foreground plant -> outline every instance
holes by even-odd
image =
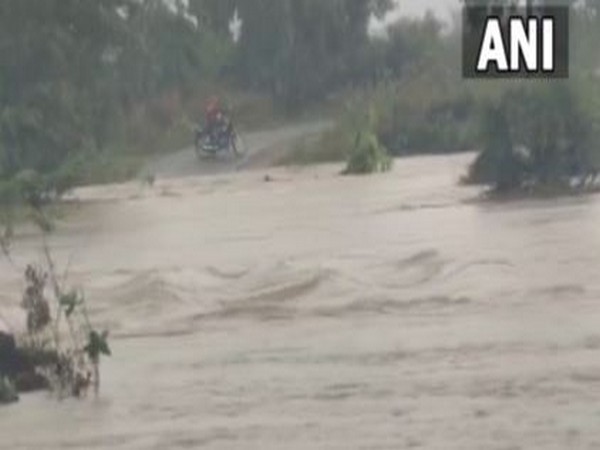
[[[47,381],[52,390],[58,394],[59,398],[70,396],[80,397],[85,395],[91,386],[98,392],[100,384],[100,373],[99,368],[101,356],[109,356],[111,352],[108,343],[108,332],[95,330],[88,317],[84,296],[76,291],[65,292],[59,284],[53,271],[54,264],[46,251],[48,266],[51,272],[46,272],[42,269],[28,266],[25,272],[26,286],[22,304],[27,316],[27,333],[22,345],[30,354],[51,355],[50,358],[40,359],[34,364],[36,369]],[[46,294],[46,284],[50,281],[55,313],[51,314],[50,302]]]

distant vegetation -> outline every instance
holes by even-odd
[[[374,121],[369,125],[380,144],[395,156],[424,153],[446,153],[476,150],[480,153],[464,181],[486,185],[501,193],[526,190],[553,193],[569,190],[593,188],[600,165],[600,54],[595,43],[600,36],[600,5],[596,2],[588,2],[572,10],[571,77],[569,81],[500,80],[496,81],[470,81],[462,79],[460,64],[460,27],[444,31],[431,16],[419,21],[399,21],[390,28],[387,39],[372,41],[372,48],[379,47],[373,54],[382,55],[394,48],[397,65],[386,63],[386,58],[379,60],[378,67],[385,69],[373,83],[354,89],[346,98],[344,110],[335,129],[325,135],[312,151],[304,149],[303,156],[312,154],[318,159],[318,148],[324,148],[329,160],[353,159],[352,138],[365,123],[365,110],[372,109]]]
[[[465,82],[460,75],[460,26],[445,30],[431,15],[421,20],[401,20],[387,28],[387,36],[370,37],[368,26],[373,17],[383,17],[395,3],[390,0],[144,0],[6,0],[0,3],[0,180],[0,198],[23,188],[23,179],[50,198],[74,185],[131,178],[147,154],[187,144],[192,128],[201,117],[204,99],[213,92],[223,96],[238,120],[252,126],[332,102],[340,108],[338,125],[319,142],[306,143],[294,152],[300,162],[356,158],[355,137],[367,110],[375,110],[375,122],[368,125],[379,146],[394,156],[418,153],[440,153],[487,148],[490,138],[481,133],[487,127],[485,118],[503,105],[498,102],[505,92],[523,89],[515,83]],[[572,57],[574,80],[587,79],[585,86],[595,91],[598,61],[596,44],[600,35],[598,2],[588,1],[573,12]],[[594,105],[581,105],[581,114],[594,122]],[[588,93],[572,92],[575,104],[589,102]],[[230,32],[234,17],[240,26],[236,37]],[[531,181],[531,167],[527,168],[527,182]],[[472,179],[488,180],[473,173]]]
[[[393,4],[388,0],[198,0],[181,1],[147,0],[7,0],[0,3],[0,176],[3,183],[16,181],[25,170],[50,191],[57,191],[68,185],[125,179],[133,175],[141,158],[151,152],[187,144],[196,121],[200,121],[204,99],[211,94],[220,94],[233,110],[237,119],[251,125],[261,124],[277,115],[296,113],[313,103],[323,101],[329,93],[344,85],[363,82],[374,74],[375,68],[370,62],[368,24],[372,14],[382,16]],[[234,16],[243,24],[237,41],[229,29]]]
[[[598,112],[587,108],[581,98],[581,89],[590,95],[590,90],[562,83],[523,85],[507,90],[501,99],[488,101],[483,106],[482,113],[481,138],[482,148],[480,154],[470,170],[469,181],[490,185],[500,192],[528,189],[565,190],[573,187],[585,188],[588,183],[594,181],[599,165],[597,122],[595,118]]]
[[[551,194],[594,189],[600,162],[600,56],[596,43],[600,35],[600,3],[588,0],[576,8],[572,7],[571,20],[571,75],[569,81],[530,81],[497,83],[475,105],[480,120],[476,137],[477,148],[480,152],[465,181],[489,185],[496,193],[527,192],[539,194]]]

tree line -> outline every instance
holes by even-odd
[[[123,121],[140,104],[168,92],[176,91],[186,96],[200,83],[225,83],[271,96],[284,109],[293,110],[322,97],[340,83],[358,82],[371,76],[357,60],[370,43],[367,30],[371,15],[384,15],[393,4],[389,0],[190,0],[6,0],[0,3],[0,119],[0,180],[12,179],[25,170],[65,179],[66,164],[79,159],[86,159],[110,145]],[[242,23],[240,39],[234,40],[229,27],[234,16]]]
[[[35,198],[37,189],[53,195],[77,183],[89,181],[85,168],[127,153],[130,147],[155,141],[164,134],[175,110],[181,109],[180,100],[200,97],[198,86],[218,87],[222,91],[234,90],[257,93],[271,100],[282,112],[297,111],[334,93],[346,90],[346,112],[341,115],[338,140],[328,137],[327,146],[349,150],[354,137],[345,136],[364,129],[366,120],[380,144],[391,153],[442,152],[484,147],[479,122],[491,110],[482,106],[482,100],[501,96],[506,86],[475,87],[460,79],[460,28],[447,33],[431,15],[420,21],[402,20],[388,28],[386,39],[369,36],[369,24],[373,17],[383,17],[395,4],[390,0],[5,0],[0,3],[0,145],[0,200],[13,197],[17,190]],[[575,8],[572,54],[575,80],[579,81],[579,72],[592,73],[599,59],[594,56],[600,21],[600,1],[587,0]],[[502,9],[514,6],[514,1],[464,0],[468,3],[489,4]],[[242,26],[236,40],[230,30],[234,17]]]

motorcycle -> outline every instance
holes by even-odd
[[[243,142],[232,123],[228,122],[229,123],[219,126],[212,130],[208,130],[204,128],[198,128],[195,133],[194,145],[196,153],[199,158],[203,156],[217,156],[219,153],[226,152],[232,153],[235,157],[241,157],[245,152],[245,147]]]

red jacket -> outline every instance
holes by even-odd
[[[218,98],[213,98],[208,101],[205,110],[205,119],[208,124],[214,124],[218,119],[221,113],[221,109]]]

